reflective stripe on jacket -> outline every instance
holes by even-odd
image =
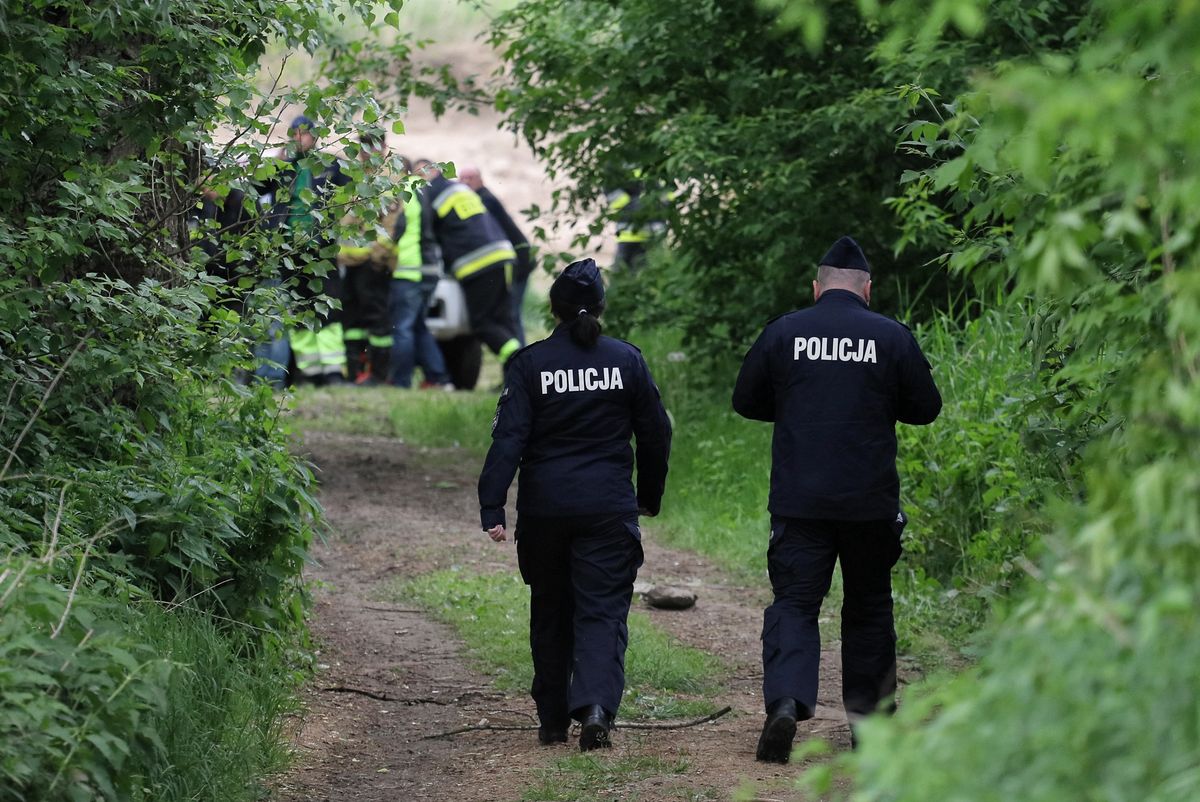
[[[487,211],[480,196],[465,185],[437,175],[424,191],[425,204],[423,212],[429,222],[449,271],[459,280],[472,276],[482,271],[515,261],[515,250],[496,221]]]

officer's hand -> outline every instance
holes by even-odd
[[[506,528],[502,523],[489,529],[485,530],[489,537],[495,542],[501,542],[506,540]]]
[[[643,507],[639,507],[638,512],[639,515],[649,517],[655,517],[656,513],[650,512],[647,508]]]

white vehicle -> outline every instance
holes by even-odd
[[[470,390],[476,386],[482,365],[482,344],[471,332],[465,298],[460,285],[453,278],[442,276],[438,282],[427,309],[426,325],[438,342],[446,362],[451,381],[459,389]]]

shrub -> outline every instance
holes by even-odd
[[[114,622],[115,605],[86,589],[68,594],[49,577],[47,565],[28,558],[7,562],[0,579],[0,739],[5,745],[0,758],[0,800],[51,799],[82,800],[129,798],[138,787],[137,768],[152,764],[163,747],[159,732],[148,724],[153,713],[167,706],[166,687],[171,666]]]
[[[285,762],[278,730],[281,716],[293,702],[282,659],[268,643],[236,636],[189,608],[166,610],[154,604],[125,605],[84,586],[64,586],[53,579],[49,562],[28,557],[9,560],[0,575],[0,742],[0,800],[60,799],[65,800],[249,800],[261,798],[258,780]]]

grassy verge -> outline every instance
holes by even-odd
[[[437,572],[395,584],[388,593],[391,599],[417,603],[429,609],[434,616],[454,627],[467,645],[473,659],[485,671],[493,675],[498,686],[515,691],[527,691],[533,676],[528,644],[529,592],[518,576],[510,574],[476,574],[454,569]],[[652,625],[645,615],[635,612],[629,617],[630,641],[626,659],[626,688],[621,717],[628,719],[692,717],[716,712],[710,696],[718,691],[723,668],[715,657],[682,645]]]
[[[265,797],[264,779],[287,765],[288,750],[281,732],[282,717],[293,708],[294,671],[288,670],[286,656],[268,642],[216,624],[204,613],[179,607],[169,611],[146,599],[133,603],[106,598],[87,586],[69,592],[55,580],[45,562],[14,556],[7,571],[0,570],[0,739],[5,744],[0,761],[0,800],[115,799],[162,802],[216,799],[247,802]]]
[[[449,393],[438,391],[403,390],[389,387],[355,387],[317,388],[302,386],[295,391],[293,405],[293,424],[301,430],[327,431],[368,436],[394,437],[416,447],[462,449],[474,456],[482,457],[490,444],[490,427],[496,404],[496,393],[482,391]]]
[[[155,800],[192,800],[196,799],[259,800],[267,793],[260,780],[282,769],[289,763],[289,746],[282,732],[283,718],[297,706],[292,692],[299,677],[287,664],[286,656],[268,645],[254,645],[233,633],[216,628],[208,617],[181,609],[168,613],[152,605],[139,622],[138,633],[160,657],[174,665],[163,691],[168,703],[144,724],[158,731],[167,759],[157,764],[148,782]]]
[[[629,788],[644,780],[684,774],[689,767],[686,761],[634,756],[615,758],[590,754],[581,754],[558,760],[552,766],[538,771],[537,782],[523,790],[521,799],[539,802],[588,802],[597,799],[598,789],[603,789],[606,794],[620,794],[619,799],[638,800],[640,796]]]

